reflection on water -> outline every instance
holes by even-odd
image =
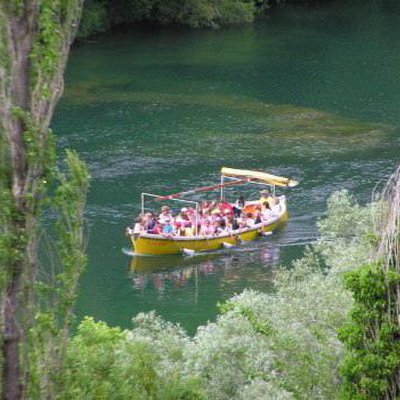
[[[223,256],[217,253],[205,254],[193,257],[180,256],[165,256],[161,257],[141,256],[133,256],[129,265],[130,275],[134,289],[142,293],[148,288],[156,289],[157,292],[161,293],[171,287],[190,290],[198,288],[202,281],[211,275],[218,274],[222,285],[227,283],[231,285],[242,281],[242,275],[247,272],[236,263],[243,254],[252,257],[252,261],[259,264],[264,268],[275,267],[279,264],[279,260],[280,248],[275,245],[270,245],[266,247],[246,249],[238,252],[233,251]],[[247,271],[248,275],[252,275],[256,271]],[[271,275],[267,274],[268,280]]]

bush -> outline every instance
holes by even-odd
[[[347,351],[341,368],[344,379],[343,392],[343,398],[362,399],[379,399],[386,398],[386,394],[390,392],[390,383],[393,378],[397,379],[400,368],[400,333],[397,322],[391,316],[395,315],[396,302],[390,302],[387,293],[399,286],[400,277],[397,271],[392,270],[385,273],[379,264],[370,264],[346,274],[346,286],[353,294],[355,302],[350,314],[348,322],[339,330],[340,338],[346,346]]]
[[[228,25],[248,23],[253,21],[257,8],[255,2],[243,0],[170,0],[166,1],[156,0],[118,0],[111,2],[111,0],[93,0],[86,2],[79,31],[78,37],[83,38],[106,30],[111,26],[144,22],[148,22],[160,25],[179,25],[193,28],[216,27]]]
[[[344,287],[342,269],[338,267],[343,260],[348,260],[348,254],[360,254],[367,232],[372,229],[371,214],[375,208],[358,206],[346,191],[333,195],[329,202],[328,217],[320,222],[321,237],[319,242],[306,250],[303,258],[294,262],[291,269],[282,269],[276,275],[275,293],[270,294],[247,290],[220,306],[221,313],[216,322],[200,326],[195,336],[191,338],[179,326],[165,321],[154,313],[140,314],[134,319],[134,329],[122,331],[88,319],[83,321],[69,349],[64,398],[127,398],[158,399],[211,399],[215,400],[272,398],[277,399],[306,398],[317,399],[338,399],[340,391],[338,370],[344,347],[337,336],[337,330],[346,331],[345,324],[348,312],[352,305],[352,296]],[[345,269],[353,268],[352,257]],[[366,252],[359,257],[367,258]]]
[[[93,0],[91,1],[86,1],[83,10],[81,21],[77,35],[77,39],[82,39],[105,31],[109,29],[109,25],[105,1],[97,2]]]

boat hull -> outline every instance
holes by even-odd
[[[162,255],[181,254],[184,250],[191,250],[195,252],[201,252],[217,250],[223,248],[226,243],[234,246],[239,244],[244,241],[252,241],[258,238],[262,232],[269,232],[274,230],[288,220],[288,214],[285,203],[283,212],[276,218],[266,223],[257,225],[253,228],[249,228],[233,231],[231,235],[217,236],[193,237],[177,237],[169,238],[158,235],[146,234],[137,236],[133,235],[131,237],[133,248],[136,255]]]

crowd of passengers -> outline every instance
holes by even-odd
[[[252,207],[252,212],[246,212],[246,205],[243,195],[233,204],[227,202],[205,201],[201,203],[198,211],[193,208],[183,207],[178,215],[174,216],[168,206],[164,205],[161,208],[161,213],[157,216],[150,212],[140,215],[135,221],[133,228],[128,228],[128,233],[132,234],[148,233],[166,236],[191,236],[195,235],[208,236],[229,234],[232,231],[239,229],[246,229],[270,220],[276,217],[281,212],[281,205],[278,197],[271,196],[268,191],[262,191],[260,201]]]

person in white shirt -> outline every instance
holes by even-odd
[[[276,217],[276,215],[271,208],[269,204],[270,203],[266,201],[262,204],[261,209],[261,216],[263,221],[267,221],[275,217]]]
[[[281,206],[279,197],[276,197],[274,200],[274,202],[271,208],[274,213],[274,214],[278,215],[280,214],[282,210],[282,206]]]
[[[173,221],[174,223],[173,218],[170,212],[170,210],[168,206],[165,205],[161,207],[161,212],[159,216],[158,221],[162,224],[166,223],[167,220],[172,223]]]

